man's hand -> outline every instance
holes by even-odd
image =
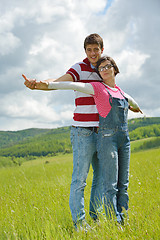
[[[48,87],[48,83],[44,81],[37,82],[35,79],[29,79],[24,75],[22,73],[22,75],[25,80],[24,84],[27,86],[25,87],[27,87],[33,90],[33,89],[42,90],[49,90]]]
[[[28,79],[23,73],[22,75],[25,80],[24,85],[29,88],[33,90],[34,89],[36,89],[36,79]]]

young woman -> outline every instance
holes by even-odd
[[[36,82],[35,88],[39,90],[64,89],[70,89],[93,95],[99,114],[99,127],[97,145],[98,156],[100,163],[101,173],[104,190],[104,203],[106,215],[110,219],[114,214],[118,222],[123,224],[123,210],[127,211],[128,207],[128,202],[129,200],[127,191],[129,182],[129,172],[130,150],[130,143],[127,122],[128,108],[135,112],[140,112],[142,113],[138,105],[132,97],[122,91],[115,83],[115,76],[120,72],[114,60],[108,56],[102,56],[97,63],[97,70],[103,81],[101,82],[84,83],[70,82]],[[28,79],[23,75],[26,81]]]

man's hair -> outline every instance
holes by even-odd
[[[106,55],[104,56],[103,56],[97,61],[96,68],[98,73],[99,73],[99,69],[98,69],[101,63],[107,60],[111,62],[110,63],[113,65],[115,72],[115,76],[119,73],[119,69],[117,65],[113,59],[113,58],[110,57]]]
[[[87,45],[90,44],[95,44],[99,45],[102,50],[103,46],[103,40],[98,34],[94,33],[92,34],[91,34],[85,38],[84,45],[84,49],[86,50]]]

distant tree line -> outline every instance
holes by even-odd
[[[61,138],[63,139],[59,140],[54,140],[56,139],[50,140],[44,140],[44,141],[36,139],[34,142],[33,140],[30,142],[26,142],[9,147],[0,149],[0,156],[6,156],[4,157],[12,156],[20,158],[21,157],[28,159],[29,156],[37,157],[50,155],[48,156],[54,156],[58,153],[68,153],[72,152],[72,147],[70,142],[68,138],[66,139]]]
[[[160,148],[160,137],[155,137],[157,138],[150,138],[146,140],[142,141],[142,143],[138,146],[133,149],[132,152],[135,152],[144,150],[156,148]]]
[[[64,128],[52,129],[31,129],[14,132],[4,131],[0,131],[0,166],[4,166],[7,161],[15,165],[21,165],[22,162],[37,158],[37,157],[54,156],[60,153],[64,154],[72,152],[72,148],[70,140],[70,127],[62,127]],[[160,136],[160,118],[145,118],[147,119],[141,118],[143,119],[132,119],[128,121],[129,127],[129,133],[131,141],[153,137],[157,137]],[[159,143],[159,140],[152,144],[157,147]],[[143,145],[144,150],[145,149],[150,146],[146,144],[147,145]],[[158,122],[158,124],[154,124],[152,123]]]
[[[130,137],[131,141],[142,139],[150,137],[160,136],[160,123],[159,125],[153,124],[155,125],[151,125],[149,126],[136,128],[136,129],[130,132]]]
[[[156,124],[158,124],[156,125],[160,124],[160,117],[144,117],[142,118],[138,118],[130,119],[128,120],[128,124],[129,132],[133,131],[135,129],[140,127],[144,127]]]

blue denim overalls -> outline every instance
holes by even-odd
[[[100,121],[97,144],[98,156],[100,162],[100,166],[103,179],[104,189],[104,203],[106,215],[107,217],[111,218],[112,215],[116,215],[117,221],[121,223],[123,220],[123,215],[122,211],[128,209],[128,202],[129,200],[127,191],[129,180],[129,173],[130,151],[130,142],[129,137],[127,120],[128,112],[128,101],[126,98],[122,99],[112,97],[108,89],[106,88],[110,96],[110,103],[112,107],[109,113],[106,118],[100,117]]]

